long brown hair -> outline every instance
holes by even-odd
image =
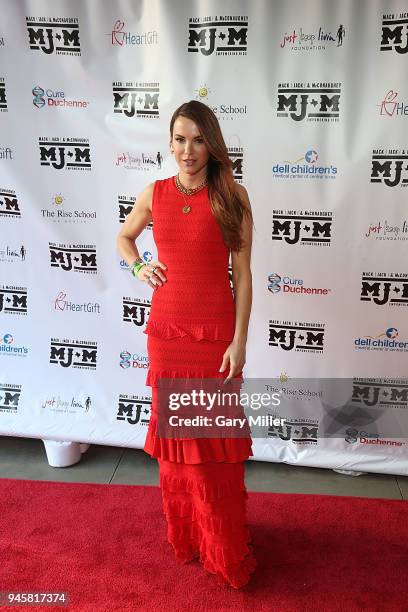
[[[238,251],[245,247],[241,234],[241,226],[244,216],[248,216],[253,225],[253,219],[251,211],[247,204],[238,193],[233,175],[232,163],[229,157],[228,152],[217,117],[211,109],[203,103],[196,100],[192,100],[178,107],[173,114],[170,123],[170,137],[173,138],[173,129],[175,120],[180,116],[186,117],[194,122],[199,129],[210,154],[207,168],[208,192],[212,211],[221,229],[225,243],[231,250]]]

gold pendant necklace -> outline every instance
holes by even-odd
[[[186,188],[181,184],[178,174],[175,178],[175,182],[176,186],[182,197],[185,203],[181,211],[186,214],[190,213],[192,209],[190,204],[188,204],[184,194],[189,195],[193,195],[205,187],[207,183],[207,178],[205,178],[203,182],[197,187],[193,188]]]

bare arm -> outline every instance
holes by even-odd
[[[119,253],[129,266],[140,256],[135,243],[136,239],[152,219],[152,200],[154,183],[151,183],[140,193],[135,202],[132,211],[128,214],[116,239],[116,246]],[[149,267],[155,266],[157,270],[151,277],[145,265],[138,273],[139,279],[147,282],[151,287],[156,288],[166,281],[166,277],[162,273],[161,269],[166,269],[166,267],[162,262],[156,261],[150,263]]]
[[[152,219],[152,198],[154,183],[150,184],[140,193],[135,202],[132,210],[127,216],[117,237],[116,243],[117,249],[120,254],[129,266],[140,256],[136,247],[135,240],[139,236],[146,226]]]
[[[236,317],[235,332],[233,340],[239,343],[246,344],[250,314],[252,305],[252,276],[250,267],[252,243],[252,225],[250,220],[246,217],[243,218],[241,233],[244,243],[244,247],[240,252],[232,251],[232,278],[234,290]],[[249,207],[251,207],[246,189],[240,185],[241,194]]]
[[[246,355],[246,346],[249,321],[252,304],[252,276],[250,266],[252,243],[252,221],[245,216],[242,221],[241,234],[244,244],[242,250],[238,252],[232,250],[232,276],[235,300],[235,331],[233,339],[223,356],[220,372],[224,371],[229,362],[229,372],[227,377],[224,382],[225,383],[241,372],[245,363]],[[236,185],[249,208],[250,204],[246,189],[240,185]]]

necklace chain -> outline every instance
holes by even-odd
[[[207,177],[205,177],[201,184],[196,187],[191,188],[187,188],[183,186],[181,182],[178,174],[177,174],[175,179],[178,190],[182,193],[188,195],[192,195],[200,190],[207,185]]]
[[[203,181],[198,187],[192,188],[185,188],[182,184],[179,178],[179,175],[176,175],[175,179],[175,183],[177,188],[181,195],[184,201],[185,205],[182,209],[182,213],[190,213],[191,209],[191,205],[189,205],[186,199],[185,195],[193,195],[202,189],[207,185],[207,176]]]

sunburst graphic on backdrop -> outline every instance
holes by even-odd
[[[62,204],[65,199],[62,195],[63,194],[58,194],[52,197],[52,204],[57,206],[62,205]]]
[[[203,100],[207,100],[208,96],[211,91],[209,87],[205,84],[201,86],[196,90],[195,89],[196,99]]]
[[[289,376],[286,372],[282,372],[279,377],[280,382],[283,383],[287,382],[289,380]]]

